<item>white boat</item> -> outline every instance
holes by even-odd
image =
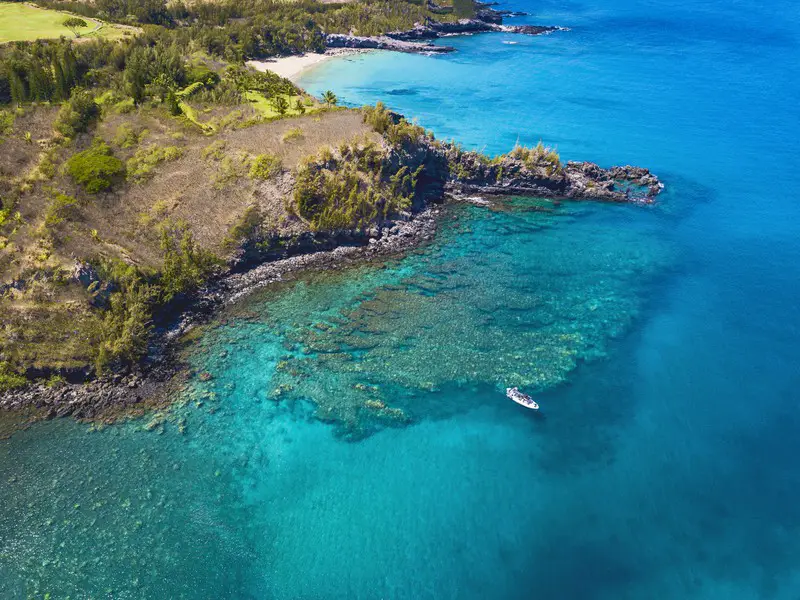
[[[530,395],[528,395],[520,391],[517,387],[516,387],[506,389],[506,396],[515,402],[527,408],[534,410],[538,410],[539,406]]]

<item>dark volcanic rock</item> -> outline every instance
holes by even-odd
[[[477,34],[478,33],[495,32],[516,33],[530,35],[539,35],[559,30],[562,28],[550,26],[525,25],[513,26],[477,19],[465,19],[454,22],[445,22],[429,21],[424,25],[419,24],[411,30],[386,33],[386,37],[401,41],[422,40],[430,40],[445,36]]]
[[[380,49],[414,53],[432,53],[453,52],[454,48],[443,46],[436,46],[424,42],[446,36],[475,34],[489,32],[500,32],[530,35],[541,35],[565,29],[560,27],[532,25],[503,25],[504,16],[521,16],[526,13],[492,9],[490,4],[479,3],[474,19],[463,19],[451,22],[444,22],[428,19],[409,30],[390,32],[383,36],[370,37],[335,34],[326,34],[326,45],[330,48],[347,48]],[[430,2],[431,10],[438,11],[445,10]]]
[[[459,194],[511,194],[621,202],[651,203],[663,187],[658,178],[645,168],[627,166],[604,169],[591,162],[569,162],[564,165],[556,160],[541,157],[525,160],[512,154],[490,161],[483,156],[473,152],[462,152],[452,146],[449,154],[450,176],[447,183],[448,191]]]
[[[410,53],[445,53],[452,52],[456,49],[448,46],[439,46],[428,43],[420,43],[408,41],[400,38],[396,39],[388,36],[378,36],[374,37],[356,36],[341,34],[328,34],[326,37],[326,47],[334,48],[379,49]]]

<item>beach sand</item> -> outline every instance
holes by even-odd
[[[261,61],[248,61],[248,65],[260,71],[264,71],[268,70],[293,81],[297,81],[302,73],[308,69],[334,57],[361,53],[365,50],[353,49],[331,49],[323,53],[309,53],[301,55],[282,57]]]

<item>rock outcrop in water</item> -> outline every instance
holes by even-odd
[[[481,153],[463,150],[458,144],[437,141],[418,127],[407,122],[402,116],[387,110],[381,103],[374,108],[365,109],[367,118],[390,143],[387,156],[388,172],[395,172],[404,167],[419,173],[413,207],[418,210],[432,202],[440,201],[445,193],[456,195],[478,194],[531,196],[583,200],[652,203],[663,187],[659,179],[646,168],[633,166],[617,166],[605,169],[591,162],[562,162],[557,152],[540,144],[532,148],[517,146],[508,153],[493,158]]]
[[[620,202],[652,202],[663,186],[655,175],[645,168],[629,166],[602,168],[595,163],[570,161],[563,165],[555,152],[539,146],[539,150],[518,148],[510,153],[489,161],[484,155],[472,152],[460,152],[454,148],[450,152],[451,175],[448,180],[448,190],[454,193],[469,194],[525,195]]]

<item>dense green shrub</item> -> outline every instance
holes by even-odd
[[[92,94],[85,90],[76,88],[72,93],[69,99],[62,107],[54,124],[55,129],[67,138],[72,138],[79,133],[86,132],[92,121],[96,119],[100,113],[100,108],[94,101]]]
[[[3,392],[22,387],[26,385],[28,381],[25,377],[17,373],[6,363],[0,363],[0,392]]]
[[[272,154],[260,154],[253,159],[250,166],[249,175],[250,179],[270,179],[280,173],[282,166],[280,159],[276,156]]]
[[[219,75],[208,67],[205,63],[200,62],[192,65],[186,73],[186,78],[189,83],[192,84],[198,83],[204,86],[212,87],[221,81]]]
[[[337,149],[338,157],[328,149],[303,161],[295,173],[294,209],[298,215],[306,219],[313,229],[365,228],[373,223],[382,221],[389,216],[407,208],[411,203],[416,190],[417,180],[422,170],[422,165],[413,174],[406,165],[391,173],[380,150],[372,143],[358,143],[344,144]]]
[[[115,157],[107,144],[98,138],[94,142],[91,147],[70,157],[66,164],[68,173],[78,183],[89,193],[96,193],[108,189],[112,184],[114,180],[124,173],[125,167],[121,160]]]
[[[248,172],[250,162],[247,154],[241,153],[234,157],[225,156],[218,162],[216,170],[211,174],[211,181],[214,188],[219,190],[223,189],[230,183],[240,178],[245,176]]]
[[[198,246],[191,232],[184,223],[176,223],[166,222],[161,229],[161,248],[163,255],[163,266],[159,283],[161,299],[165,301],[169,301],[179,294],[191,292],[195,290],[203,284],[218,265],[218,261],[212,253]]]
[[[551,148],[547,147],[540,141],[535,147],[530,148],[518,145],[508,154],[513,158],[523,161],[528,169],[533,170],[540,167],[546,169],[549,175],[562,168],[560,157],[557,151]]]
[[[168,146],[164,147],[155,145],[151,145],[147,147],[139,149],[126,163],[128,179],[138,182],[142,182],[150,176],[157,165],[162,162],[167,162],[176,160],[182,156],[184,152],[183,148],[175,146]]]
[[[301,90],[289,80],[278,75],[270,71],[262,72],[245,67],[239,66],[232,66],[226,72],[226,77],[235,83],[240,91],[257,91],[262,93],[265,97],[270,98],[282,95],[289,96],[301,95]]]
[[[363,107],[364,122],[369,125],[392,145],[399,148],[408,148],[426,137],[433,137],[425,129],[418,125],[409,122],[404,118],[389,111],[382,102],[378,102],[374,107],[369,106]]]
[[[151,330],[152,310],[158,295],[158,290],[152,282],[154,274],[117,259],[105,259],[99,261],[94,265],[101,280],[109,283],[115,291],[111,294],[109,305],[104,314],[101,323],[95,359],[95,367],[100,374],[113,363],[131,363],[140,359],[147,349]]]
[[[13,112],[4,110],[0,110],[0,137],[1,137],[11,132],[15,120],[15,116]]]
[[[132,363],[140,359],[147,349],[152,327],[152,307],[157,291],[138,276],[121,282],[119,290],[111,295],[109,308],[104,314],[100,330],[100,337],[95,359],[95,367],[98,373],[102,373],[115,362]]]
[[[124,149],[131,148],[138,145],[144,137],[146,137],[149,133],[147,129],[143,129],[138,131],[133,128],[127,123],[124,123],[117,128],[114,143]]]
[[[130,51],[126,59],[123,76],[126,91],[133,99],[136,104],[140,104],[146,97],[152,95],[164,100],[169,92],[176,87],[182,87],[186,81],[186,76],[183,57],[179,48],[175,45],[158,44],[153,46],[134,46]]]

